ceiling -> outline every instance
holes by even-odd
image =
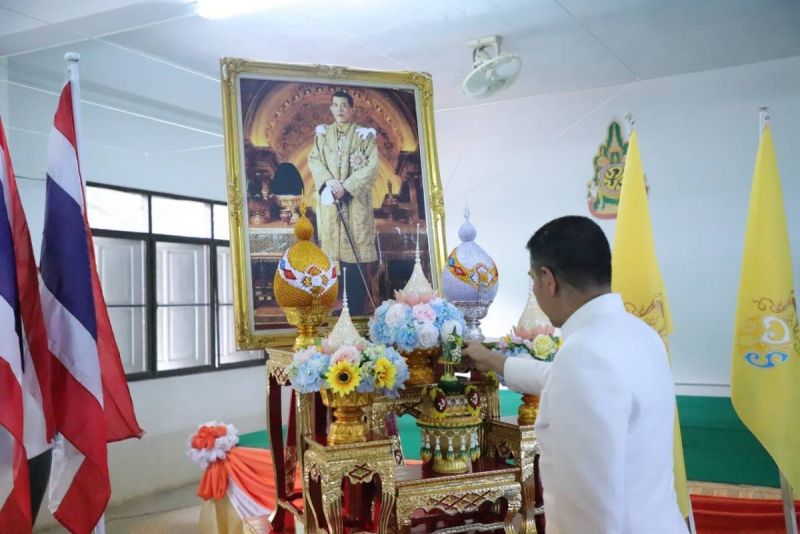
[[[220,150],[222,133],[218,59],[223,56],[245,57],[278,62],[335,64],[376,69],[428,71],[434,76],[435,108],[440,111],[482,103],[463,96],[459,85],[472,66],[467,40],[495,34],[503,37],[503,51],[520,54],[524,67],[516,84],[493,97],[489,102],[596,87],[800,55],[800,2],[793,0],[462,0],[297,0],[253,14],[220,20],[206,20],[196,15],[193,3],[180,0],[143,1],[131,0],[0,0],[0,62],[7,62],[8,80],[0,80],[18,91],[56,92],[63,79],[65,51],[81,52],[82,98],[90,105],[104,110],[121,133],[108,142],[134,151],[167,155],[192,150]],[[169,129],[171,141],[154,143],[150,135],[124,134],[125,121],[133,117],[155,129]],[[47,132],[49,124],[29,124],[12,112],[11,130]]]

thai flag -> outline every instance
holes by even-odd
[[[61,92],[48,145],[48,165],[46,191],[45,220],[40,264],[42,301],[53,360],[53,398],[59,435],[54,448],[49,493],[51,511],[66,528],[75,533],[89,533],[98,523],[111,496],[106,442],[142,435],[136,419],[95,267],[92,239],[87,220],[83,180],[81,176],[77,113],[79,102],[77,79],[77,59],[71,61],[69,77]]]
[[[13,230],[12,201],[12,182],[14,178],[4,133],[0,122],[0,213],[0,532],[30,532],[32,527],[27,459],[24,443],[23,380],[23,334],[16,266],[16,255]]]

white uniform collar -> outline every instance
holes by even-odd
[[[565,340],[573,333],[596,316],[617,311],[624,311],[623,303],[620,295],[616,293],[607,293],[594,298],[584,304],[573,313],[561,327],[561,331],[562,335]]]

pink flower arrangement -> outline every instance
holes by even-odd
[[[426,304],[437,297],[436,291],[426,291],[418,294],[416,293],[407,293],[402,290],[395,290],[395,298],[398,302],[413,306],[420,304]]]
[[[331,358],[331,363],[332,365],[345,360],[353,365],[359,365],[361,358],[361,351],[353,346],[342,346],[334,352]]]
[[[429,303],[422,303],[412,306],[412,312],[414,319],[420,322],[425,323],[433,323],[436,318],[436,313]]]

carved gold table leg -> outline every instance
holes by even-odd
[[[504,521],[504,534],[515,534],[516,531],[513,524],[513,520],[516,514],[519,512],[521,504],[521,496],[519,492],[508,495],[506,497],[508,505],[506,515]]]
[[[342,514],[342,491],[331,491],[332,486],[323,482],[322,486],[324,492],[322,496],[324,511],[329,534],[344,534],[344,528]]]
[[[522,519],[520,527],[520,534],[536,534],[537,532],[535,521],[535,479],[533,473],[522,481],[522,506],[521,511]]]
[[[396,500],[394,488],[388,488],[384,487],[382,491],[381,500],[381,505],[378,528],[378,533],[381,534],[388,533],[393,531],[391,521]]]

